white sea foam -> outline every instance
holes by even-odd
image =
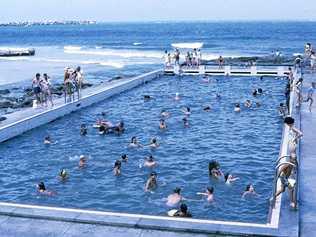
[[[133,45],[136,46],[143,45],[143,43],[139,42],[134,42]]]

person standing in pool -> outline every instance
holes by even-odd
[[[156,166],[157,164],[157,162],[155,161],[153,156],[151,155],[147,158],[146,159],[144,163],[144,167],[152,168]]]
[[[259,195],[255,192],[254,186],[252,184],[248,184],[246,187],[246,188],[243,194],[242,193],[242,198],[245,198],[247,196],[255,196]]]
[[[206,196],[206,198],[208,202],[212,202],[214,199],[214,194],[213,196],[214,192],[214,188],[212,187],[207,187],[205,192],[197,192],[197,196],[198,195]]]
[[[55,193],[46,189],[44,182],[40,182],[37,186],[37,191],[41,194],[51,196],[55,194]]]
[[[166,123],[164,119],[161,119],[159,125],[160,130],[164,130],[168,128],[167,127]]]
[[[117,176],[121,175],[121,161],[117,160],[116,160],[114,165],[113,172],[115,176]]]
[[[221,170],[220,171],[220,166],[218,162],[215,160],[211,160],[213,161],[209,162],[209,166],[208,167],[209,171],[209,175],[213,177],[218,179],[219,178],[222,176],[223,176],[223,174]]]
[[[136,136],[133,136],[131,139],[131,141],[129,145],[130,148],[138,148],[143,147],[142,144],[139,143]]]
[[[156,172],[152,172],[145,185],[145,192],[151,191],[157,188],[157,174]]]
[[[184,199],[180,193],[181,193],[181,189],[180,188],[176,188],[173,193],[168,196],[166,205],[169,206],[176,206],[180,201],[184,200]]]

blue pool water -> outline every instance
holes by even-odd
[[[103,102],[75,113],[33,130],[0,145],[0,196],[2,201],[109,211],[161,215],[165,215],[169,209],[165,204],[165,199],[175,187],[181,187],[183,196],[189,199],[186,203],[195,218],[255,222],[266,223],[269,206],[268,202],[272,189],[274,162],[278,156],[282,129],[282,122],[275,107],[284,100],[283,94],[286,81],[280,78],[232,77],[212,77],[210,83],[203,83],[201,77],[185,77],[164,77],[111,98]],[[103,111],[107,113],[106,118],[115,123],[124,119],[127,131],[121,136],[110,135],[102,136],[91,126]],[[145,157],[150,154],[154,155],[159,164],[154,170],[158,173],[158,189],[151,193],[144,193],[144,186],[151,169],[140,167]],[[214,180],[208,176],[208,161],[218,159],[224,172],[230,172],[241,179],[228,186],[221,180]],[[148,148],[132,149],[127,147],[132,136],[137,136],[144,145],[153,137],[157,137],[161,145],[157,150],[153,151]],[[240,114],[233,112],[234,103],[238,102],[242,103],[247,99],[261,102],[262,107],[247,109],[243,107]],[[115,177],[112,171],[113,163],[124,153],[128,154],[130,160],[122,165],[122,176]],[[163,132],[158,129],[160,109],[166,109],[171,112],[171,117],[167,120],[168,130]],[[195,193],[204,191],[207,186],[213,186],[215,190],[215,202],[209,204]],[[240,197],[248,183],[253,183],[260,196],[244,200]],[[55,191],[57,195],[50,197],[38,195],[35,185],[40,181],[44,181],[48,189]],[[182,122],[183,115],[181,111],[182,106],[191,106],[190,128],[184,128]],[[88,166],[84,169],[78,169],[78,158],[80,154],[89,155]],[[70,179],[62,183],[56,176],[62,167],[70,172]],[[78,134],[81,123],[89,124],[88,134],[85,138]],[[262,87],[265,94],[255,99],[251,96],[252,89]],[[48,133],[56,143],[48,146],[43,144],[43,139]],[[142,97],[145,93],[154,96],[153,100],[145,102]],[[176,92],[180,93],[182,99],[178,102],[173,99]],[[211,112],[205,112],[202,108],[208,105],[212,107]],[[216,100],[215,92],[221,93],[221,100]]]

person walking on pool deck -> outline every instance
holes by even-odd
[[[308,90],[307,95],[307,99],[303,102],[310,102],[309,107],[309,111],[312,112],[312,105],[314,101],[313,98],[314,91],[316,87],[316,83],[314,81],[313,83],[312,81],[311,86]]]
[[[32,81],[32,87],[34,95],[35,95],[35,99],[37,104],[41,104],[42,100],[41,102],[41,77],[40,73],[37,73],[35,77]]]

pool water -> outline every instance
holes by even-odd
[[[188,199],[186,203],[194,218],[249,222],[266,223],[269,209],[269,200],[272,190],[274,163],[278,156],[282,130],[282,122],[276,108],[284,99],[285,79],[278,78],[236,77],[212,77],[209,83],[203,82],[202,77],[171,77],[166,76],[110,98],[101,103],[82,110],[30,131],[0,145],[0,197],[1,201],[108,211],[165,216],[170,208],[165,205],[165,198],[177,187],[181,187],[183,196]],[[125,134],[118,136],[112,134],[101,136],[91,125],[100,117],[102,112],[106,112],[106,118],[114,123],[123,120],[126,127]],[[158,175],[158,188],[153,192],[144,192],[144,185],[152,169],[141,167],[145,157],[151,154],[154,156],[159,165],[153,169]],[[231,173],[241,179],[230,185],[225,184],[223,180],[217,180],[208,176],[208,162],[215,159],[219,162],[223,171]],[[137,136],[141,143],[148,144],[150,138],[157,137],[161,146],[155,150],[147,148],[132,149],[127,146],[132,136]],[[122,175],[118,177],[114,176],[112,171],[114,162],[125,152],[129,157],[128,163],[122,163]],[[261,106],[248,109],[241,105],[241,114],[233,111],[235,102],[243,102],[247,99],[261,102]],[[196,194],[209,186],[214,186],[215,201],[210,203]],[[169,128],[165,131],[159,131],[160,112],[164,108],[172,114],[166,121]],[[57,192],[54,196],[39,195],[36,191],[36,183],[44,181],[48,189]],[[240,198],[248,183],[253,183],[259,196],[245,199]],[[184,116],[180,109],[184,106],[189,106],[193,112],[189,118],[190,126],[184,129],[182,120]],[[89,155],[87,167],[83,169],[78,168],[79,154]],[[66,168],[71,177],[65,182],[61,182],[57,176],[61,168]],[[81,123],[89,124],[87,136],[80,136],[79,132]],[[261,87],[264,91],[264,95],[254,98],[251,90]],[[55,143],[51,145],[43,145],[43,139],[48,133]],[[142,97],[146,94],[153,96],[152,100],[145,102]],[[180,92],[181,101],[174,101],[175,92]],[[211,112],[203,112],[203,106],[211,106]],[[216,98],[216,92],[221,94],[221,100]]]

